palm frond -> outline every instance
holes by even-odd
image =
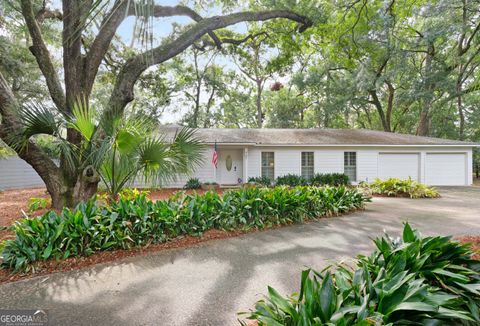
[[[181,171],[181,173],[189,173],[202,164],[204,157],[202,155],[206,148],[205,144],[200,139],[196,137],[196,130],[189,128],[183,128],[178,132],[176,133],[169,149],[171,153],[171,157],[175,159],[177,165]]]
[[[45,134],[53,136],[59,136],[60,134],[61,121],[59,121],[57,113],[55,109],[51,108],[38,104],[30,103],[32,104],[25,105],[20,112],[20,117],[22,122],[23,128],[22,133],[25,139],[26,140],[35,135],[41,134]]]
[[[87,141],[91,140],[97,128],[97,125],[95,119],[96,114],[94,110],[88,106],[87,101],[78,99],[74,104],[72,110],[72,115],[68,125],[69,128],[72,128],[79,132]]]

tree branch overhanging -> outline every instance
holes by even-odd
[[[133,92],[134,84],[141,74],[149,67],[167,61],[182,52],[197,41],[204,35],[212,31],[236,24],[240,22],[257,21],[264,21],[277,18],[283,18],[291,20],[301,24],[299,31],[303,31],[313,24],[310,19],[290,11],[282,10],[271,10],[273,11],[251,12],[243,12],[231,14],[223,16],[216,16],[202,20],[196,24],[173,41],[159,46],[129,59],[125,64],[117,77],[116,83],[109,102],[109,109],[115,111],[122,111],[126,104],[133,100]]]
[[[33,43],[30,49],[36,60],[42,73],[45,78],[49,92],[53,101],[60,110],[64,110],[66,105],[65,94],[56,70],[51,60],[50,54],[43,39],[42,34],[37,22],[30,0],[21,0],[21,9]]]
[[[90,91],[93,86],[94,80],[99,67],[114,37],[119,26],[127,16],[145,17],[140,14],[149,10],[139,10],[134,1],[122,0],[117,0],[100,25],[100,29],[86,57],[86,70],[85,83]],[[158,18],[162,17],[181,16],[186,16],[197,22],[203,21],[203,17],[190,8],[181,5],[173,6],[168,6],[154,5],[150,14],[154,17]],[[211,30],[208,34],[219,49],[221,47],[221,43],[218,37]]]

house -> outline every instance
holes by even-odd
[[[197,177],[203,182],[216,182],[221,185],[230,186],[245,182],[251,177],[265,176],[273,179],[279,176],[292,173],[308,178],[316,173],[346,173],[353,183],[396,177],[404,179],[411,178],[430,185],[452,185],[459,186],[472,184],[472,149],[479,144],[466,142],[359,129],[198,129],[195,134],[208,145],[202,165],[197,168],[193,174],[180,176],[173,182],[168,183],[163,187],[182,188],[190,177]],[[27,188],[44,186],[43,182],[33,168],[17,156],[0,161],[0,189]],[[171,137],[178,131],[180,126],[163,126],[161,131]],[[213,151],[216,142],[218,160],[217,169],[212,163]],[[134,185],[140,187],[149,185],[139,181]]]
[[[199,178],[203,182],[216,182],[221,185],[232,185],[248,181],[250,177],[266,176],[272,179],[285,174],[297,174],[308,178],[317,173],[346,173],[354,184],[363,181],[371,182],[376,178],[384,179],[394,177],[403,179],[410,178],[429,185],[448,185],[463,186],[472,184],[472,149],[478,144],[468,142],[360,129],[198,129],[195,135],[208,144],[203,163],[192,176]],[[167,186],[173,187],[182,187],[190,176],[183,176]],[[212,163],[213,151],[215,142],[219,161],[216,169]],[[165,129],[169,133],[175,132],[178,127],[172,126]]]

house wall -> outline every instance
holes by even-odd
[[[425,162],[427,153],[465,153],[467,156],[467,177],[466,184],[471,185],[473,180],[472,167],[472,147],[384,147],[382,146],[374,147],[269,147],[250,147],[249,153],[248,178],[261,176],[261,152],[266,151],[271,151],[275,153],[275,177],[291,173],[296,174],[301,174],[301,152],[306,151],[314,151],[314,167],[315,173],[344,173],[343,168],[344,164],[343,160],[345,151],[353,151],[357,153],[357,182],[364,181],[370,182],[378,177],[378,163],[379,153],[418,153],[420,156],[420,181],[425,182]]]
[[[9,157],[5,159],[0,159],[0,189],[12,189],[29,188],[44,187],[44,182],[32,167],[23,160],[18,157]]]
[[[343,152],[348,151],[357,151],[357,180],[371,182],[378,176],[378,159],[379,153],[415,152],[420,154],[420,181],[425,183],[425,163],[427,153],[465,153],[467,158],[466,163],[466,183],[471,185],[473,180],[472,165],[472,147],[344,147],[259,147],[249,146],[244,153],[244,170],[243,180],[247,181],[251,177],[261,176],[261,151],[273,151],[275,155],[275,177],[289,173],[301,174],[301,151],[314,151],[314,165],[315,173],[343,173]],[[31,166],[17,157],[11,157],[0,161],[0,189],[10,189],[43,187],[44,183]],[[204,153],[203,162],[191,175],[178,176],[176,180],[169,182],[161,186],[172,188],[182,188],[190,177],[197,177],[203,182],[219,181],[219,175],[215,176],[215,170],[212,165],[213,146],[209,146]],[[138,187],[147,186],[144,182],[138,180],[133,184]]]

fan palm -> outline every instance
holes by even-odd
[[[164,135],[156,131],[156,124],[147,118],[136,116],[132,117],[116,116],[112,114],[104,114],[99,120],[95,111],[84,101],[77,101],[73,108],[71,117],[57,112],[53,109],[38,105],[30,105],[22,110],[23,131],[21,139],[16,143],[19,147],[28,146],[28,141],[33,137],[40,134],[47,134],[53,136],[58,144],[64,164],[64,170],[76,175],[80,173],[81,177],[85,178],[95,186],[94,194],[99,181],[104,183],[111,199],[115,200],[122,189],[140,178],[151,184],[160,185],[165,182],[175,179],[179,174],[192,172],[201,162],[204,147],[195,136],[195,130],[185,128],[177,130],[173,136]],[[82,138],[78,146],[68,141],[65,136],[67,128],[76,130]]]

